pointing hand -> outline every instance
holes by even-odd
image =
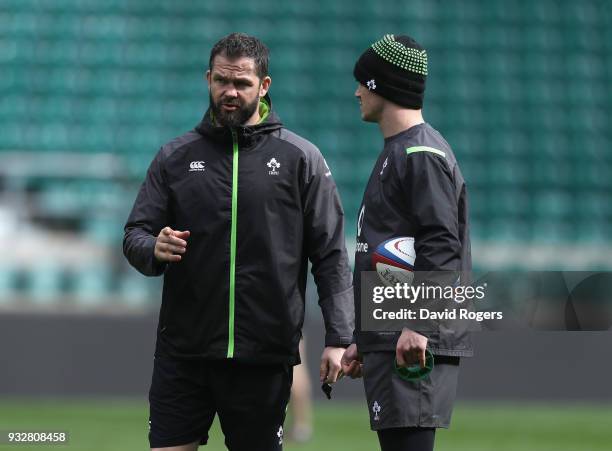
[[[190,236],[190,231],[176,231],[167,226],[160,231],[160,232],[156,240],[154,254],[156,259],[161,262],[178,262],[182,259],[181,254],[185,254],[187,244],[186,239]]]

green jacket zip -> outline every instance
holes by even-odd
[[[228,339],[227,358],[233,358],[234,352],[234,325],[235,303],[235,283],[236,261],[236,238],[237,216],[238,188],[238,163],[239,155],[238,140],[236,131],[232,129],[233,154],[232,173],[232,195],[231,218],[230,253],[229,307],[228,332]]]

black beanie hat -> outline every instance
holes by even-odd
[[[409,109],[422,109],[427,71],[427,55],[426,50],[410,37],[403,35],[397,36],[388,34],[376,42],[361,55],[356,64],[353,73],[356,80],[370,90],[392,102]]]

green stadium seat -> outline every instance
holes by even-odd
[[[103,265],[90,265],[82,265],[74,271],[72,281],[72,294],[75,298],[77,304],[84,307],[97,307],[102,306],[107,303],[112,291],[112,286],[111,267]]]
[[[151,300],[159,298],[159,294],[153,295],[154,287],[158,284],[153,284],[148,280],[144,278],[139,274],[130,270],[123,275],[119,280],[118,287],[118,295],[122,303],[134,307],[151,307]]]
[[[41,305],[47,305],[59,302],[63,300],[65,294],[63,290],[63,269],[55,262],[36,262],[29,270],[28,285],[28,289],[27,293],[30,300],[36,304]]]
[[[3,264],[0,268],[0,306],[14,302],[17,296],[17,279],[18,273],[16,268],[10,264]]]
[[[515,220],[511,218],[498,218],[488,222],[486,236],[488,240],[510,243],[519,243],[524,244],[529,236],[529,224],[519,220]]]

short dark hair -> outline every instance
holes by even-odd
[[[269,50],[263,42],[256,38],[243,33],[232,33],[219,40],[213,47],[210,54],[209,69],[212,70],[213,66],[213,60],[217,55],[222,54],[229,58],[249,57],[254,59],[256,73],[261,80],[268,75],[269,55]]]

